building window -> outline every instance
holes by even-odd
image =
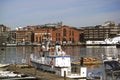
[[[38,42],[38,37],[36,37],[36,42]]]
[[[60,41],[60,38],[56,38],[56,41]]]
[[[56,37],[60,37],[60,33],[56,33]]]
[[[74,36],[74,31],[72,31],[72,36]]]
[[[41,37],[39,37],[39,42],[41,42]]]
[[[71,36],[71,31],[69,31],[69,36]]]
[[[59,35],[60,37],[60,32]]]
[[[58,40],[60,41],[60,37]]]
[[[57,34],[56,32],[56,36],[57,38]]]
[[[57,41],[57,38],[55,38],[56,40],[54,41]]]
[[[74,43],[74,38],[72,38],[72,42]]]
[[[63,36],[66,36],[67,32],[66,33],[66,29],[63,29]]]

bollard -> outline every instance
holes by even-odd
[[[66,80],[66,71],[64,71],[64,80]]]
[[[80,62],[80,66],[83,66],[83,57],[81,57]]]
[[[37,69],[38,68],[34,67],[34,76],[36,76],[37,72],[36,68]]]

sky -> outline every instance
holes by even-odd
[[[113,21],[117,24],[120,23],[120,0],[0,0],[0,24],[4,24],[4,25],[9,27],[12,29],[14,29],[18,27],[24,27],[30,25],[40,25],[44,24],[51,23],[63,22],[63,25],[66,25],[74,27],[78,27],[93,26],[97,25],[102,24],[107,21]]]

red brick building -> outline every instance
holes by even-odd
[[[41,43],[44,39],[46,36],[47,36],[51,38],[51,41],[55,43],[55,42],[66,43],[76,43],[80,42],[80,35],[84,32],[82,30],[75,28],[74,28],[67,26],[61,26],[57,27],[47,27],[36,29],[34,32],[34,42]]]
[[[53,29],[51,28],[41,28],[34,30],[34,42],[39,43],[43,42],[43,41],[46,37],[50,37],[51,38],[52,33]]]
[[[17,32],[16,30],[16,42],[18,43],[27,42],[31,42],[31,31],[22,30],[18,30]]]
[[[30,42],[28,43],[34,42],[34,35],[33,31],[38,28],[36,25],[34,26],[27,26],[22,28],[20,27],[16,29],[16,42],[19,43],[26,42]]]

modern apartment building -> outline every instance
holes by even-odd
[[[86,27],[84,27],[84,37],[85,41],[90,40],[105,40],[106,38],[110,38],[115,36],[115,35],[120,33],[120,26],[119,25],[115,25],[115,23],[110,21],[105,22],[103,25],[92,26]]]

